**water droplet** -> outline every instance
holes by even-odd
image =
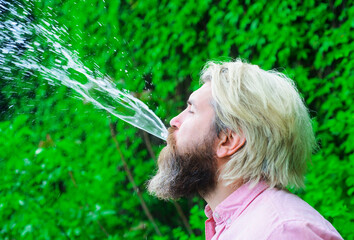
[[[40,154],[43,150],[43,148],[39,148],[35,151],[35,155],[36,155]]]

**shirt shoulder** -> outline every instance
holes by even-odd
[[[297,196],[287,191],[275,189],[267,189],[250,203],[238,217],[232,219],[231,224],[225,228],[225,236],[240,236],[237,239],[342,239],[339,234],[329,222],[311,206]],[[285,236],[289,233],[289,238]],[[318,238],[314,237],[317,233]],[[337,236],[337,238],[333,237],[328,236]]]
[[[339,234],[333,227],[333,229],[326,227],[317,224],[299,220],[289,220],[278,225],[265,239],[270,240],[282,239],[285,240],[299,239],[306,240],[341,240],[343,239]]]

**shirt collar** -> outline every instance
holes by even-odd
[[[230,223],[241,214],[256,197],[269,187],[264,181],[262,181],[253,186],[249,183],[245,183],[231,194],[216,207],[214,213],[208,204],[205,208],[205,214],[209,219],[213,218],[217,226],[223,222]]]

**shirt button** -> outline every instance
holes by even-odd
[[[231,218],[227,219],[226,223],[229,225],[231,224],[231,219],[229,219]]]

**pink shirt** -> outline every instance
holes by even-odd
[[[205,223],[206,240],[248,240],[277,239],[288,240],[299,239],[304,240],[311,239],[329,239],[334,240],[339,239],[343,239],[331,224],[320,215],[317,211],[304,201],[295,195],[283,190],[270,189],[265,182],[260,182],[254,188],[250,188],[248,184],[244,184],[217,206],[213,213],[208,204],[205,209],[205,213],[208,219]]]

